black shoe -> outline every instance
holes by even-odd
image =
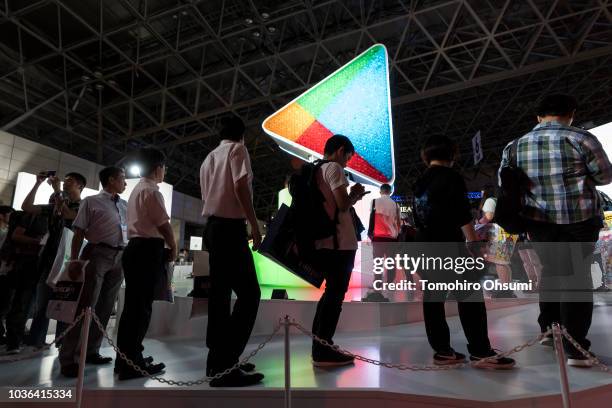
[[[210,387],[244,387],[254,385],[260,383],[264,379],[264,375],[260,373],[255,372],[251,373],[246,373],[240,369],[236,369],[218,379],[213,379],[210,383]]]
[[[152,356],[148,356],[143,359],[144,363],[148,366],[152,364],[154,360]],[[116,363],[114,367],[114,373],[117,374],[122,370],[121,366],[120,366]],[[124,366],[130,368],[125,364],[123,364]],[[165,364],[164,367],[165,369]]]
[[[7,342],[6,336],[2,335],[4,336],[0,336],[0,345],[5,345]]]
[[[98,365],[102,365],[109,364],[114,360],[110,357],[106,357],[102,356],[99,354],[95,354],[86,357],[86,362],[87,364]]]
[[[576,354],[572,353],[567,353],[567,364],[572,367],[589,368],[593,367],[593,363],[585,356],[582,353],[576,352]],[[591,352],[587,352],[592,356],[590,357],[595,357],[595,354]]]
[[[354,357],[347,355],[335,350],[329,349],[325,351],[318,353],[313,353],[312,358],[312,362],[315,367],[332,367],[349,365],[354,364]]]
[[[516,364],[515,360],[511,358],[506,357],[502,357],[489,359],[488,358],[496,356],[499,353],[492,349],[480,356],[472,355],[470,356],[470,360],[476,362],[481,362],[474,367],[484,369],[505,370],[512,369]]]
[[[132,379],[145,377],[144,375],[136,371],[129,367],[121,369],[118,374],[118,378],[120,381]],[[148,365],[143,369],[150,375],[155,375],[161,373],[165,368],[165,364],[163,363],[154,364]]]
[[[255,364],[246,362],[248,363],[240,364],[239,369],[246,373],[250,373],[255,371],[256,367]],[[206,374],[209,378],[213,376],[213,371],[210,367],[206,369]]]
[[[68,378],[77,378],[79,373],[79,365],[75,363],[70,364],[65,366],[62,366],[60,370],[61,375]]]
[[[446,352],[439,352],[434,355],[433,359],[435,365],[447,365],[460,364],[466,362],[466,356],[451,349],[450,351]]]

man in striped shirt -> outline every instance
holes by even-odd
[[[589,132],[572,126],[577,105],[576,100],[572,96],[559,94],[544,97],[539,105],[537,113],[538,125],[517,141],[516,164],[530,179],[530,195],[526,197],[525,208],[522,215],[529,220],[528,231],[530,239],[535,242],[581,242],[579,254],[570,252],[572,246],[557,244],[536,244],[543,266],[540,288],[540,315],[538,321],[544,333],[554,322],[558,322],[567,328],[569,333],[588,351],[590,343],[586,337],[590,328],[593,305],[589,284],[591,256],[602,225],[602,220],[599,196],[595,186],[612,183],[612,165],[597,138]],[[569,365],[589,366],[589,360],[580,354],[573,346],[565,344]],[[507,166],[510,160],[510,143],[504,149],[500,168]]]

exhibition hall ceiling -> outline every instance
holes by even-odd
[[[219,120],[231,113],[242,117],[248,127],[246,142],[252,157],[256,208],[261,218],[267,218],[276,206],[276,195],[291,167],[291,160],[260,127],[263,120],[374,44],[383,43],[388,49],[397,192],[408,195],[414,178],[423,170],[417,150],[425,137],[444,133],[459,141],[462,153],[460,165],[468,179],[492,177],[502,146],[534,125],[533,108],[540,96],[551,91],[574,93],[581,103],[577,123],[589,127],[612,120],[612,2],[608,0],[459,0],[435,1],[385,0],[78,0],[0,0],[0,129],[10,132],[102,164],[119,164],[126,154],[144,145],[160,146],[169,157],[168,181],[178,190],[198,197],[198,169],[204,157],[218,142]],[[480,130],[485,159],[477,166],[473,165],[471,138]]]

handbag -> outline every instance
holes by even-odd
[[[174,269],[174,262],[164,262],[160,275],[156,277],[153,300],[162,301],[173,303],[174,301],[172,285]],[[164,253],[165,258],[168,259],[167,253],[170,251],[165,248]]]
[[[265,237],[258,251],[260,253],[286,269],[290,272],[319,289],[324,281],[324,276],[316,259],[316,251],[299,251],[298,246],[297,236],[292,218],[295,217],[291,208],[283,204],[279,209],[269,226]]]
[[[78,280],[75,281],[66,276],[59,276],[53,288],[51,296],[47,306],[47,310],[46,314],[48,318],[68,323],[72,323],[76,316],[83,287],[85,274],[85,270],[89,261],[82,261],[70,261],[80,263],[82,270]]]

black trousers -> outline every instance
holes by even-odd
[[[244,220],[210,217],[205,232],[205,243],[209,252],[210,278],[210,290],[206,344],[209,349],[207,360],[207,369],[213,373],[223,371],[237,363],[249,340],[257,314],[261,295],[252,255],[248,243],[246,224]],[[233,310],[231,306],[232,291],[237,295]]]
[[[142,351],[144,351],[143,342],[150,323],[155,284],[157,279],[164,273],[164,241],[160,239],[132,238],[123,253],[122,261],[125,283],[125,299],[124,306],[119,323],[117,342],[119,349],[138,365],[144,366]],[[116,365],[121,370],[129,369],[127,365],[117,356]]]
[[[0,338],[4,338],[6,331],[5,322],[5,318],[8,312],[12,302],[14,291],[9,284],[9,279],[7,275],[2,275],[4,276],[0,276]]]
[[[15,348],[21,345],[24,335],[26,323],[38,280],[38,255],[18,255],[13,269],[8,276],[9,286],[12,291],[12,300],[6,316],[6,339],[8,348]]]
[[[484,355],[491,349],[488,334],[487,314],[482,291],[467,292],[463,291],[454,291],[453,295],[457,302],[460,321],[466,338],[468,342],[467,347],[470,354],[479,356]],[[423,308],[424,320],[428,342],[435,352],[446,352],[451,351],[450,332],[445,313],[445,300],[447,296],[447,291],[424,291]]]
[[[590,266],[592,262],[594,249],[602,224],[600,219],[593,219],[582,222],[571,224],[553,224],[532,222],[529,233],[531,241],[545,244],[534,245],[542,264],[542,279],[540,283],[540,314],[538,321],[542,332],[546,331],[556,321],[566,327],[570,335],[576,339],[581,346],[588,350],[591,342],[586,338],[591,325],[593,308],[592,285],[590,277]],[[564,342],[565,351],[572,354],[578,353],[570,343]],[[557,242],[561,244],[550,244]]]
[[[331,342],[336,330],[342,308],[342,303],[348,288],[354,264],[356,251],[352,250],[333,250],[323,249],[318,251],[318,258],[320,261],[320,266],[324,272],[325,282],[325,290],[318,303],[313,323],[312,332],[319,337],[323,339]],[[313,354],[325,353],[329,349],[313,341],[312,350]]]

